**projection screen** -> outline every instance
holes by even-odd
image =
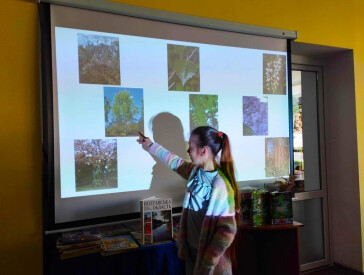
[[[139,200],[152,196],[173,198],[173,207],[181,207],[186,182],[142,149],[136,141],[139,131],[187,160],[187,144],[191,130],[200,125],[209,125],[227,134],[231,141],[237,179],[242,187],[257,182],[270,182],[274,177],[289,175],[289,125],[287,40],[190,26],[60,6],[51,5],[52,67],[53,90],[55,223],[60,223],[139,212]]]

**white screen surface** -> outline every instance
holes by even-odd
[[[139,212],[139,200],[151,196],[172,197],[174,207],[180,206],[184,195],[184,181],[166,169],[140,147],[136,140],[138,130],[183,157],[187,157],[185,150],[190,131],[196,126],[208,124],[226,133],[231,141],[237,180],[241,182],[250,182],[288,174],[289,164],[289,129],[286,40],[211,30],[62,7],[52,6],[53,68],[54,93],[56,222],[62,222],[136,212]]]

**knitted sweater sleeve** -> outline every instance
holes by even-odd
[[[201,274],[212,274],[217,264],[219,264],[221,268],[230,263],[222,263],[221,258],[232,243],[237,231],[237,226],[235,218],[235,213],[234,206],[235,208],[233,191],[228,189],[218,187],[212,196],[211,200],[213,201],[214,206],[212,211],[206,215],[201,232],[201,239],[206,241],[202,245],[204,251],[199,253],[201,253],[200,263],[196,273]]]
[[[178,156],[172,153],[160,145],[156,143],[153,143],[151,147],[149,149],[149,153],[155,156],[160,160],[168,167],[172,170],[176,172],[182,177],[187,180],[189,178],[194,166],[191,162],[188,162],[184,160]]]

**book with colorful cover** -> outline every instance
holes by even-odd
[[[240,196],[241,200],[240,205],[240,215],[241,221],[243,225],[251,225],[253,222],[252,202],[252,192],[258,189],[254,187],[245,186],[247,187],[243,187],[240,191]]]
[[[70,250],[76,250],[84,248],[99,247],[101,246],[101,242],[100,240],[96,241],[86,242],[79,243],[63,244],[62,239],[63,238],[59,238],[58,240],[57,238],[57,248],[60,252]]]
[[[274,224],[289,224],[293,223],[292,197],[293,196],[292,192],[287,191],[285,192],[280,192],[276,191],[271,193],[270,203],[272,204],[270,205],[271,211],[271,223]]]
[[[143,245],[142,242],[142,231],[134,231],[130,232],[131,235],[137,243],[141,246]],[[144,245],[145,246],[148,244]],[[152,245],[151,243],[150,245]]]
[[[99,246],[82,248],[80,249],[66,250],[61,252],[60,254],[60,258],[63,260],[75,257],[97,253],[99,253],[101,250],[100,244]]]
[[[139,247],[138,245],[131,235],[120,235],[116,236],[102,237],[102,255],[105,256],[110,255],[128,250],[137,248]]]
[[[142,226],[142,235],[141,244],[144,245],[155,243],[163,242],[172,240],[173,236],[172,206],[172,198],[160,198],[152,197],[140,201],[141,216]]]
[[[100,241],[101,240],[101,236],[98,230],[96,229],[91,229],[87,230],[82,230],[62,233],[62,243],[63,245],[80,243],[96,241]]]

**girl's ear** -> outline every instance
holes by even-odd
[[[201,148],[201,156],[204,156],[208,154],[208,150],[207,146],[205,146]]]

